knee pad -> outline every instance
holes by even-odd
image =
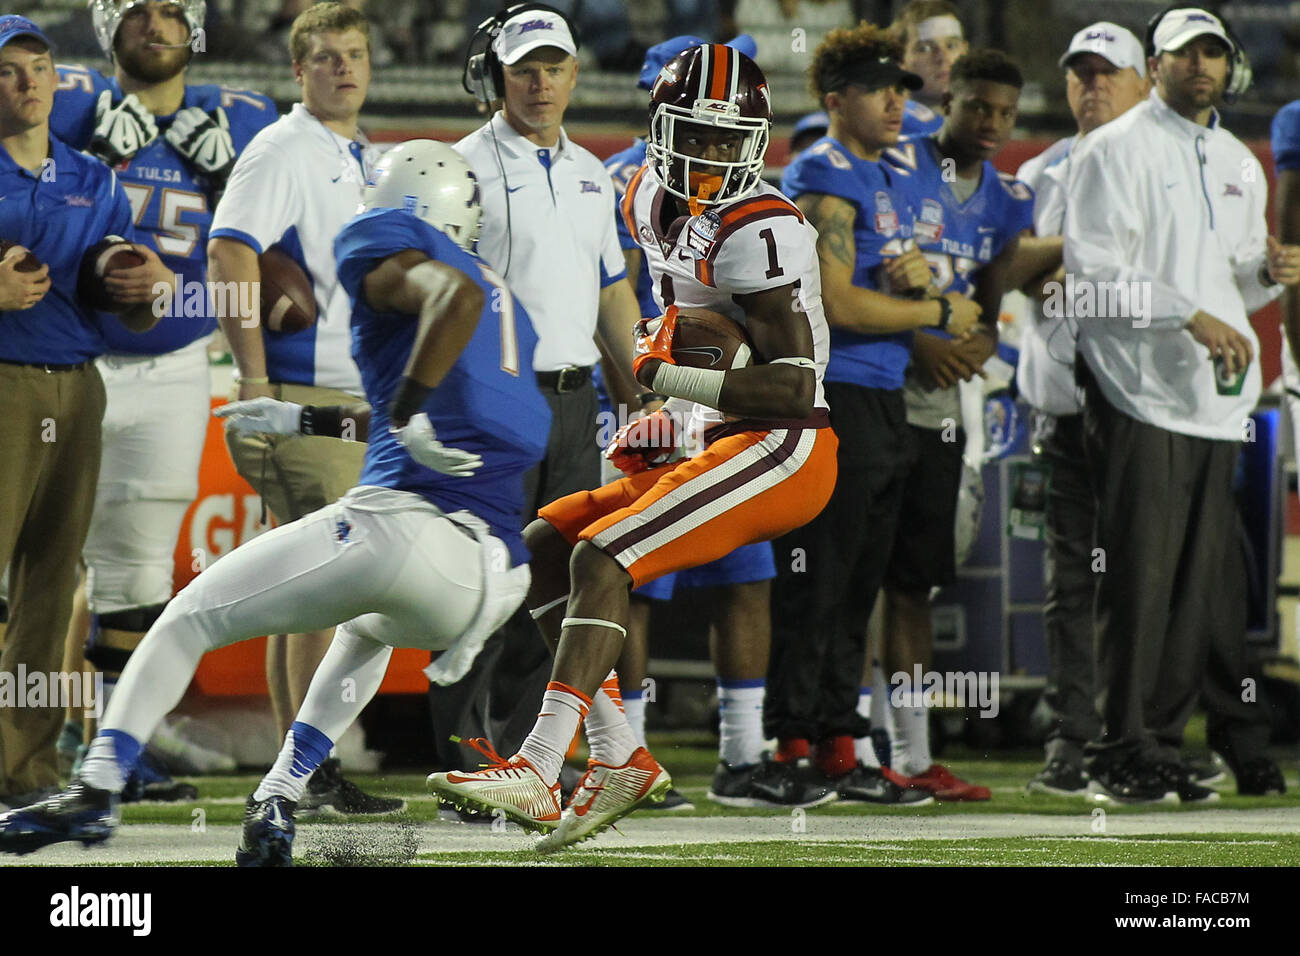
[[[84,656],[86,660],[101,670],[121,672],[131,655],[131,651],[103,646],[99,640],[102,629],[110,629],[143,633],[148,631],[161,615],[168,605],[164,603],[102,614],[92,614],[90,631],[84,649]]]

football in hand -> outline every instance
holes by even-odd
[[[694,368],[726,370],[745,367],[753,362],[753,347],[745,329],[738,323],[723,314],[696,307],[679,307],[672,347],[672,358],[677,365]]]
[[[115,312],[122,308],[106,285],[105,278],[110,272],[145,265],[147,260],[130,242],[119,236],[109,235],[90,247],[83,256],[79,271],[77,293],[82,301],[96,310]]]
[[[260,305],[262,321],[267,328],[276,332],[299,332],[312,326],[317,321],[317,306],[311,281],[301,267],[286,252],[274,247],[259,255],[260,277]]]
[[[28,251],[19,259],[14,267],[17,272],[31,272],[38,271],[43,264],[32,252]],[[0,260],[4,259],[12,248],[22,245],[16,241],[0,239]]]

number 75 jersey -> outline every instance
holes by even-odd
[[[661,227],[665,204],[669,204],[669,215],[676,210],[674,197],[663,189],[653,169],[644,165],[629,183],[620,212],[643,251],[651,280],[653,295],[661,313],[672,303],[684,308],[697,307],[721,313],[747,328],[748,318],[732,296],[792,286],[793,314],[810,326],[817,381],[815,408],[827,408],[822,383],[829,354],[829,331],[822,305],[816,231],[791,200],[765,182],[747,198],[712,206],[699,215],[670,218],[666,233]]]

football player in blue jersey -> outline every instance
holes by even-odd
[[[348,417],[370,439],[360,483],[336,503],[248,542],[214,564],[173,600],[130,660],[78,776],[66,790],[44,802],[0,816],[0,850],[22,853],[59,841],[100,842],[116,829],[118,796],[152,730],[184,693],[204,652],[259,634],[304,632],[338,625],[336,632],[274,766],[248,799],[238,863],[249,866],[289,865],[296,807],[311,774],[378,689],[394,646],[442,650],[433,679],[450,683],[466,673],[483,642],[523,601],[530,578],[521,531],[524,472],[542,458],[551,415],[529,371],[536,338],[527,315],[499,278],[471,253],[481,215],[477,183],[466,162],[445,144],[412,140],[386,153],[363,197],[364,210],[336,238],[338,274],[353,304],[353,354],[362,373],[369,407],[302,407],[264,397],[225,406],[221,411],[239,427],[263,432],[343,435]],[[337,693],[343,680],[355,680],[355,696]]]
[[[85,67],[61,65],[51,124],[54,134],[115,168],[141,239],[151,243],[179,284],[157,325],[147,335],[128,334],[115,323],[104,323],[109,353],[98,361],[108,397],[103,428],[104,453],[91,526],[82,555],[87,571],[84,597],[92,616],[89,642],[79,615],[69,630],[65,664],[79,671],[83,641],[86,659],[104,671],[105,696],[110,696],[123,665],[172,596],[173,555],[184,514],[196,495],[209,406],[208,343],[218,323],[206,290],[206,246],[214,208],[237,155],[255,134],[278,117],[273,102],[259,94],[207,84],[186,84],[186,69],[202,39],[203,1],[95,0],[90,5],[95,34],[115,68],[111,79]],[[183,799],[193,795],[192,786],[172,783],[153,764],[146,764],[125,793],[129,799]],[[80,725],[69,723],[60,745],[66,752],[80,745]]]
[[[910,172],[882,160],[883,151],[898,143],[907,93],[920,87],[921,78],[900,68],[901,46],[884,31],[865,22],[854,29],[833,30],[815,52],[811,74],[813,91],[829,114],[829,133],[807,148],[786,170],[781,189],[795,200],[817,230],[824,304],[831,329],[830,354],[825,381],[832,423],[841,439],[838,456],[839,476],[829,504],[814,520],[775,542],[778,554],[808,554],[809,567],[781,561],[773,591],[773,644],[765,722],[768,733],[780,742],[776,760],[791,764],[809,758],[842,800],[914,805],[932,798],[886,779],[872,748],[865,719],[870,700],[858,681],[866,669],[866,625],[883,582],[904,499],[911,440],[905,416],[903,386],[915,329],[936,326],[960,335],[978,319],[980,307],[954,290],[933,299],[930,266],[915,246]]]
[[[955,581],[955,511],[963,467],[958,382],[976,377],[997,346],[999,309],[1020,234],[1032,227],[1033,194],[1024,184],[998,173],[989,160],[1011,135],[1023,80],[1017,66],[999,51],[979,50],[968,53],[953,65],[950,90],[941,101],[945,124],[935,136],[912,140],[886,152],[887,159],[910,174],[915,241],[929,263],[935,290],[969,296],[982,307],[981,322],[965,335],[955,337],[927,331],[914,337],[911,366],[905,385],[907,412],[917,454],[907,486],[903,515],[887,575],[883,664],[886,674],[912,674],[914,665],[929,668],[933,640],[929,603],[932,590]],[[932,792],[941,800],[985,800],[990,790],[963,782],[930,758],[926,710],[915,687],[901,707],[892,707],[893,780]]]
[[[929,136],[938,131],[943,124],[941,105],[944,95],[948,93],[952,66],[967,50],[967,43],[956,7],[945,0],[909,0],[889,27],[903,47],[902,67],[922,78],[923,85],[912,93],[905,105],[902,132],[903,137]]]

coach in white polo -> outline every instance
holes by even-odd
[[[1158,799],[1169,790],[1196,795],[1175,759],[1184,726],[1200,695],[1209,647],[1208,626],[1219,603],[1236,599],[1223,572],[1235,525],[1232,485],[1237,458],[1260,392],[1258,344],[1248,316],[1300,279],[1300,249],[1280,246],[1266,231],[1267,179],[1251,151],[1222,126],[1216,103],[1249,84],[1249,69],[1220,18],[1203,8],[1189,7],[1164,12],[1152,32],[1147,64],[1155,88],[1146,101],[1085,136],[1072,151],[1063,235],[1065,272],[1096,291],[1095,301],[1124,301],[1107,293],[1122,283],[1131,307],[1123,314],[1079,318],[1078,367],[1085,386],[1084,439],[1097,500],[1096,545],[1104,555],[1105,573],[1098,575],[1095,609],[1101,734],[1087,747],[1093,781],[1121,799]]]
[[[533,369],[554,416],[546,457],[525,479],[525,524],[534,518],[539,507],[565,495],[595,487],[601,482],[596,424],[599,407],[590,372],[603,353],[610,358],[602,370],[612,400],[639,409],[639,388],[631,377],[632,328],[640,316],[615,229],[615,194],[600,160],[566,136],[561,124],[578,76],[577,44],[566,19],[557,12],[532,7],[506,19],[488,54],[503,106],[485,125],[456,144],[482,183],[483,218],[478,253],[496,270],[527,309],[539,338]],[[517,675],[537,673],[539,695],[549,673],[549,659],[530,619],[521,612],[502,632],[506,649],[502,664]],[[522,741],[536,714],[530,708],[519,720],[490,734],[504,753]],[[434,715],[460,707],[435,690]],[[492,666],[492,654],[466,680],[473,685]],[[461,687],[464,696],[479,697],[472,687]],[[509,702],[530,696],[511,694]]]

